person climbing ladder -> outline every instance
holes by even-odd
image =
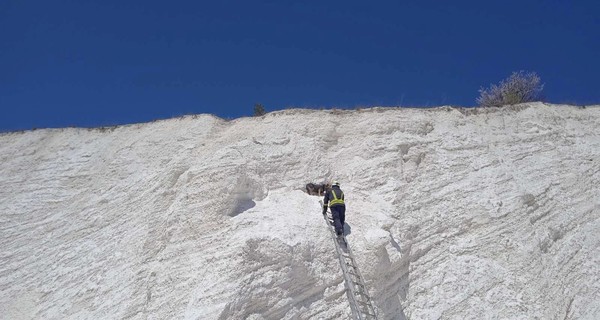
[[[339,182],[333,181],[332,188],[326,191],[323,202],[323,215],[325,215],[328,207],[330,208],[334,222],[334,225],[337,236],[339,237],[344,235],[345,211],[344,193],[340,188]]]

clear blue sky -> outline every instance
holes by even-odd
[[[473,106],[480,87],[498,82],[518,70],[536,71],[545,83],[544,94],[548,102],[588,104],[600,103],[600,1],[349,1],[171,1],[1,0],[0,5],[0,131],[47,127],[96,126],[148,121],[193,113],[210,113],[227,118],[252,115],[254,103],[262,103],[268,111],[291,107],[422,106],[450,105]]]

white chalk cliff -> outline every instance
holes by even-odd
[[[338,179],[347,199],[348,240],[353,249],[381,319],[600,319],[600,107],[575,107],[535,103],[495,109],[462,109],[446,107],[430,109],[284,110],[257,117],[226,121],[206,114],[106,129],[50,129],[0,134],[0,319],[346,319],[351,316],[340,267],[316,197],[303,192],[305,183]]]

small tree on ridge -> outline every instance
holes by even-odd
[[[256,117],[261,116],[266,114],[266,112],[264,106],[262,104],[257,103],[254,107],[254,116]]]

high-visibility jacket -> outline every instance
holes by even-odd
[[[325,194],[323,205],[325,206],[329,205],[329,207],[340,205],[345,206],[344,198],[344,194],[342,190],[337,186],[333,186],[332,189],[328,190]]]

